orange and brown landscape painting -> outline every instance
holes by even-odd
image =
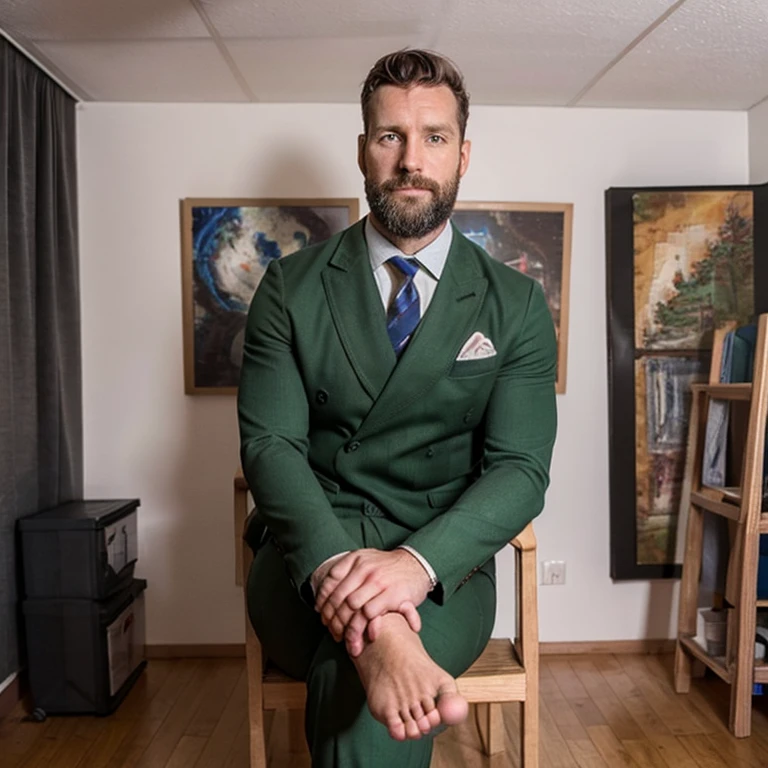
[[[635,348],[639,350],[686,350],[711,348],[712,331],[728,320],[735,320],[740,324],[750,322],[753,311],[753,197],[751,191],[640,193],[633,196],[634,241]]]
[[[742,325],[751,321],[754,310],[753,196],[749,191],[639,193],[633,196],[635,341],[636,493],[637,564],[661,564],[675,562],[680,500],[690,405],[690,384],[707,378],[708,356],[714,330],[730,320]]]

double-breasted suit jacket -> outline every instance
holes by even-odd
[[[387,337],[385,312],[373,277],[361,221],[329,240],[271,263],[256,292],[248,314],[239,397],[242,466],[260,516],[274,537],[294,583],[300,590],[320,563],[338,552],[358,548],[337,515],[341,509],[372,504],[403,527],[405,540],[429,561],[441,582],[432,599],[446,601],[478,567],[493,572],[492,556],[542,510],[556,428],[555,383],[556,341],[552,320],[540,286],[532,279],[496,261],[455,229],[445,267],[429,307],[398,362]],[[464,344],[477,330],[491,341],[497,354],[479,359],[457,359]]]

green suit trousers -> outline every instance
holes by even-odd
[[[257,552],[250,572],[247,592],[250,618],[267,656],[284,672],[307,683],[306,734],[314,768],[429,768],[433,738],[399,742],[391,739],[385,726],[373,719],[367,706],[363,686],[342,642],[336,643],[316,612],[301,599],[290,580],[282,555],[278,552],[274,540],[270,539]],[[426,650],[435,662],[455,677],[464,672],[482,652],[490,636],[495,618],[496,600],[495,583],[487,568],[478,571],[441,606],[428,598],[419,608],[423,626],[420,636]],[[411,532],[385,516],[371,516],[361,510],[338,510],[339,517],[348,533],[362,547],[391,550],[407,538]]]

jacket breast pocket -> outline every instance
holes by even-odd
[[[494,355],[492,356],[478,359],[462,360],[458,360],[454,362],[449,372],[449,378],[464,378],[484,375],[496,371],[498,356]]]

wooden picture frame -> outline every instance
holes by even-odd
[[[182,280],[185,394],[235,394],[237,390],[246,317],[250,301],[270,260],[284,256],[301,248],[324,240],[354,223],[359,217],[359,201],[353,198],[306,199],[302,198],[188,198],[181,201]]]
[[[614,188],[606,190],[606,295],[608,348],[610,535],[610,576],[616,580],[672,578],[680,577],[687,511],[680,509],[690,404],[690,382],[708,379],[714,330],[731,321],[743,322],[768,309],[768,229],[760,225],[768,209],[768,185]],[[752,274],[739,267],[737,285],[752,284],[752,297],[724,301],[722,290],[734,282],[727,276],[729,262],[741,256],[726,257],[733,215],[741,216],[751,226]],[[744,246],[743,231],[732,245]]]
[[[555,324],[558,347],[556,390],[557,394],[564,394],[566,389],[570,270],[572,235],[573,203],[561,203],[468,202],[456,202],[452,218],[454,223],[465,236],[482,247],[495,259],[529,274],[541,284]]]

